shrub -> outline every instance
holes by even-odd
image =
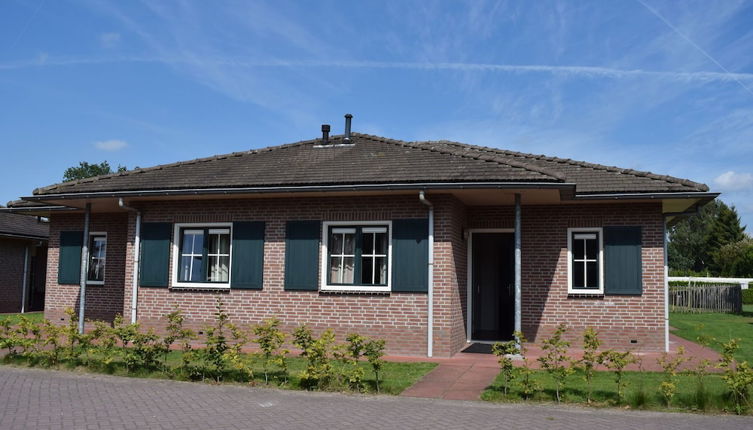
[[[742,300],[743,304],[753,304],[753,287],[749,287],[748,289],[744,290],[742,290]]]
[[[131,336],[132,347],[125,350],[125,360],[126,364],[129,369],[134,369],[155,370],[161,368],[163,362],[160,360],[166,355],[166,347],[158,335],[150,327],[146,332],[142,332],[138,323],[128,325],[132,330],[132,338]]]
[[[231,334],[232,342],[230,342],[222,357],[227,366],[230,367],[237,372],[241,380],[250,382],[253,381],[253,371],[248,362],[248,356],[242,353],[243,346],[248,343],[248,336],[237,326],[228,322],[227,327]]]
[[[624,370],[628,365],[637,361],[635,357],[630,351],[620,352],[613,350],[606,350],[599,354],[598,362],[614,372],[617,391],[617,404],[621,403],[623,396],[623,391],[627,384],[624,380]]]
[[[544,354],[538,360],[543,368],[555,380],[555,390],[557,403],[561,401],[560,393],[563,388],[567,378],[574,370],[566,354],[571,342],[561,339],[567,330],[565,324],[560,324],[550,338],[542,341],[542,347]]]
[[[279,328],[279,319],[273,318],[265,321],[264,323],[254,327],[253,331],[257,338],[253,341],[258,344],[261,352],[258,354],[262,361],[262,365],[265,378],[265,383],[269,384],[269,371],[271,367],[277,367],[284,378],[284,382],[287,382],[287,355],[289,351],[285,349],[281,349],[287,337]]]
[[[530,367],[530,363],[527,356],[526,338],[521,331],[514,332],[514,336],[519,346],[520,353],[523,359],[523,364],[519,369],[519,378],[521,390],[524,399],[528,399],[541,389],[541,385],[533,378],[534,370]]]
[[[384,357],[385,343],[385,339],[379,339],[377,340],[370,340],[364,344],[364,354],[372,368],[375,378],[375,388],[378,393],[380,390],[380,373],[384,364],[383,355]]]
[[[219,383],[226,370],[226,361],[225,353],[229,347],[225,333],[229,318],[229,314],[224,309],[222,300],[218,299],[216,304],[215,321],[215,325],[206,327],[206,335],[205,348],[198,350],[198,356],[200,363],[199,372],[204,380],[208,375]]]
[[[592,398],[592,382],[595,371],[595,368],[598,363],[599,356],[597,352],[601,344],[601,342],[598,337],[598,332],[594,329],[590,327],[584,331],[583,338],[583,356],[578,363],[579,367],[583,373],[583,376],[587,386],[587,394],[586,392],[587,403],[591,404]]]
[[[61,351],[61,335],[62,329],[58,326],[45,319],[42,323],[41,328],[44,335],[44,339],[43,344],[45,348],[43,354],[44,360],[47,365],[57,365],[60,359]]]
[[[671,402],[677,390],[676,379],[678,368],[688,359],[684,356],[685,351],[684,347],[680,346],[675,356],[671,357],[668,353],[664,352],[657,360],[657,363],[662,367],[664,372],[663,376],[663,380],[660,385],[660,390],[665,400],[667,407],[671,406]]]
[[[300,377],[302,386],[308,389],[315,387],[321,389],[328,387],[331,383],[333,378],[333,370],[330,357],[332,345],[334,342],[334,333],[329,329],[324,331],[318,339],[314,338],[310,330],[304,324],[296,329],[293,335],[294,339],[294,344],[302,350],[301,355],[307,359],[307,365],[305,370],[301,372]]]
[[[753,386],[753,370],[749,365],[747,361],[739,362],[733,357],[739,348],[739,339],[732,339],[727,342],[722,344],[722,355],[717,367],[725,370],[722,378],[726,384],[730,392],[735,408],[736,414],[742,414],[747,408],[751,384]]]
[[[116,355],[117,337],[115,329],[103,321],[95,321],[94,328],[90,334],[92,341],[89,346],[87,353],[87,364],[91,363],[90,356],[96,356],[96,365],[101,366],[110,371]]]
[[[503,392],[506,397],[510,386],[514,378],[514,366],[510,355],[519,354],[520,350],[515,340],[495,343],[492,347],[493,354],[498,357],[498,361],[503,379]]]
[[[333,354],[340,363],[338,377],[340,386],[357,391],[363,391],[363,384],[364,370],[360,367],[359,362],[366,340],[367,339],[355,333],[351,333],[346,338],[346,343],[335,347]]]

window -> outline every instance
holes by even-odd
[[[89,236],[89,257],[87,279],[87,284],[102,285],[104,284],[104,280],[106,256],[106,248],[107,238],[106,233],[98,233],[92,232]]]
[[[568,294],[603,294],[603,246],[602,229],[589,229],[573,228],[568,230]]]
[[[173,280],[173,286],[194,287],[228,287],[230,279],[231,228],[229,224],[196,225],[192,224],[176,224],[176,242],[174,246],[175,256],[174,263],[177,273]]]
[[[322,286],[322,290],[389,291],[390,239],[390,222],[356,223],[330,223],[324,222],[324,258],[323,264],[324,270]]]

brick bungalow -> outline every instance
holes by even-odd
[[[346,133],[328,137],[329,126],[319,139],[158,166],[44,187],[14,204],[12,210],[48,216],[51,222],[45,315],[56,321],[64,320],[64,308],[79,306],[80,292],[84,291],[86,318],[111,320],[117,313],[146,326],[162,326],[161,318],[177,304],[195,327],[211,322],[217,296],[222,298],[234,322],[249,324],[278,316],[288,328],[304,323],[317,330],[333,327],[340,336],[352,331],[387,339],[390,354],[451,356],[471,343],[507,339],[519,328],[534,342],[551,333],[559,323],[567,323],[574,338],[588,325],[598,329],[607,347],[649,351],[664,350],[667,343],[667,318],[664,235],[666,224],[717,197],[704,184],[651,173],[446,141],[410,142],[350,132],[350,117],[346,117]]]
[[[48,223],[40,221],[34,217],[0,212],[0,313],[40,311],[44,308],[44,299],[47,246],[49,231]]]

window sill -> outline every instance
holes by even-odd
[[[347,286],[331,285],[321,286],[320,292],[331,293],[389,293],[391,290],[389,286],[366,287],[364,286]]]
[[[230,290],[230,284],[222,284],[200,283],[191,283],[189,284],[174,284],[170,286],[170,289],[181,290]]]
[[[88,286],[102,286],[104,285],[104,281],[87,281],[86,284]]]
[[[568,293],[568,297],[587,298],[600,298],[604,297],[604,292],[599,290],[589,291],[574,290],[570,290]]]

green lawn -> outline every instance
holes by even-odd
[[[740,338],[740,348],[735,357],[739,360],[753,360],[753,305],[744,305],[742,315],[718,313],[670,313],[670,326],[676,329],[672,332],[682,338],[695,342],[701,337],[714,337],[718,342],[712,342],[710,346],[720,352],[719,342],[724,342],[732,338]]]
[[[734,410],[732,405],[728,402],[724,383],[718,375],[708,375],[705,380],[705,395],[698,396],[696,377],[681,374],[678,378],[678,390],[669,410],[729,412]],[[658,389],[664,375],[656,372],[625,372],[625,379],[628,385],[623,394],[623,401],[618,404],[638,409],[667,409],[662,396]],[[614,374],[610,372],[597,372],[594,377],[592,389],[593,406],[618,406]],[[586,403],[587,386],[582,376],[578,372],[567,379],[566,388],[561,394],[565,403]],[[499,375],[494,383],[483,393],[481,399],[489,401],[499,401],[516,402],[524,400],[515,380],[512,389],[505,397],[502,387],[502,379]],[[555,401],[555,383],[545,371],[535,371],[533,378],[543,387],[531,400],[548,402]]]
[[[420,379],[437,365],[436,363],[416,362],[385,362],[380,373],[380,393],[397,395]],[[59,365],[54,367],[59,369],[111,374],[121,376],[163,379],[171,379],[188,380],[182,375],[167,371],[127,370],[124,363],[117,358],[110,366],[93,365],[88,366],[82,365],[86,357],[82,356],[76,363],[63,361]],[[288,357],[289,376],[286,381],[278,373],[270,372],[270,385],[285,389],[303,390],[299,375],[306,367],[306,359],[298,357]],[[236,372],[229,371],[224,382],[235,383],[249,383],[253,385],[265,385],[265,377],[261,361],[250,356],[246,356],[254,375],[250,381]],[[376,392],[374,375],[371,367],[366,361],[358,363],[364,371],[364,383],[367,392]],[[171,351],[167,358],[167,366],[174,369],[182,362],[182,351]],[[13,365],[26,366],[30,365],[29,360],[20,356],[12,357],[5,356],[2,362]],[[333,365],[336,369],[340,364],[333,360]]]
[[[43,321],[44,317],[43,312],[29,312],[24,314],[18,313],[14,313],[0,314],[0,320],[10,320],[15,326],[20,320],[21,316],[24,316],[34,322],[38,323]]]

